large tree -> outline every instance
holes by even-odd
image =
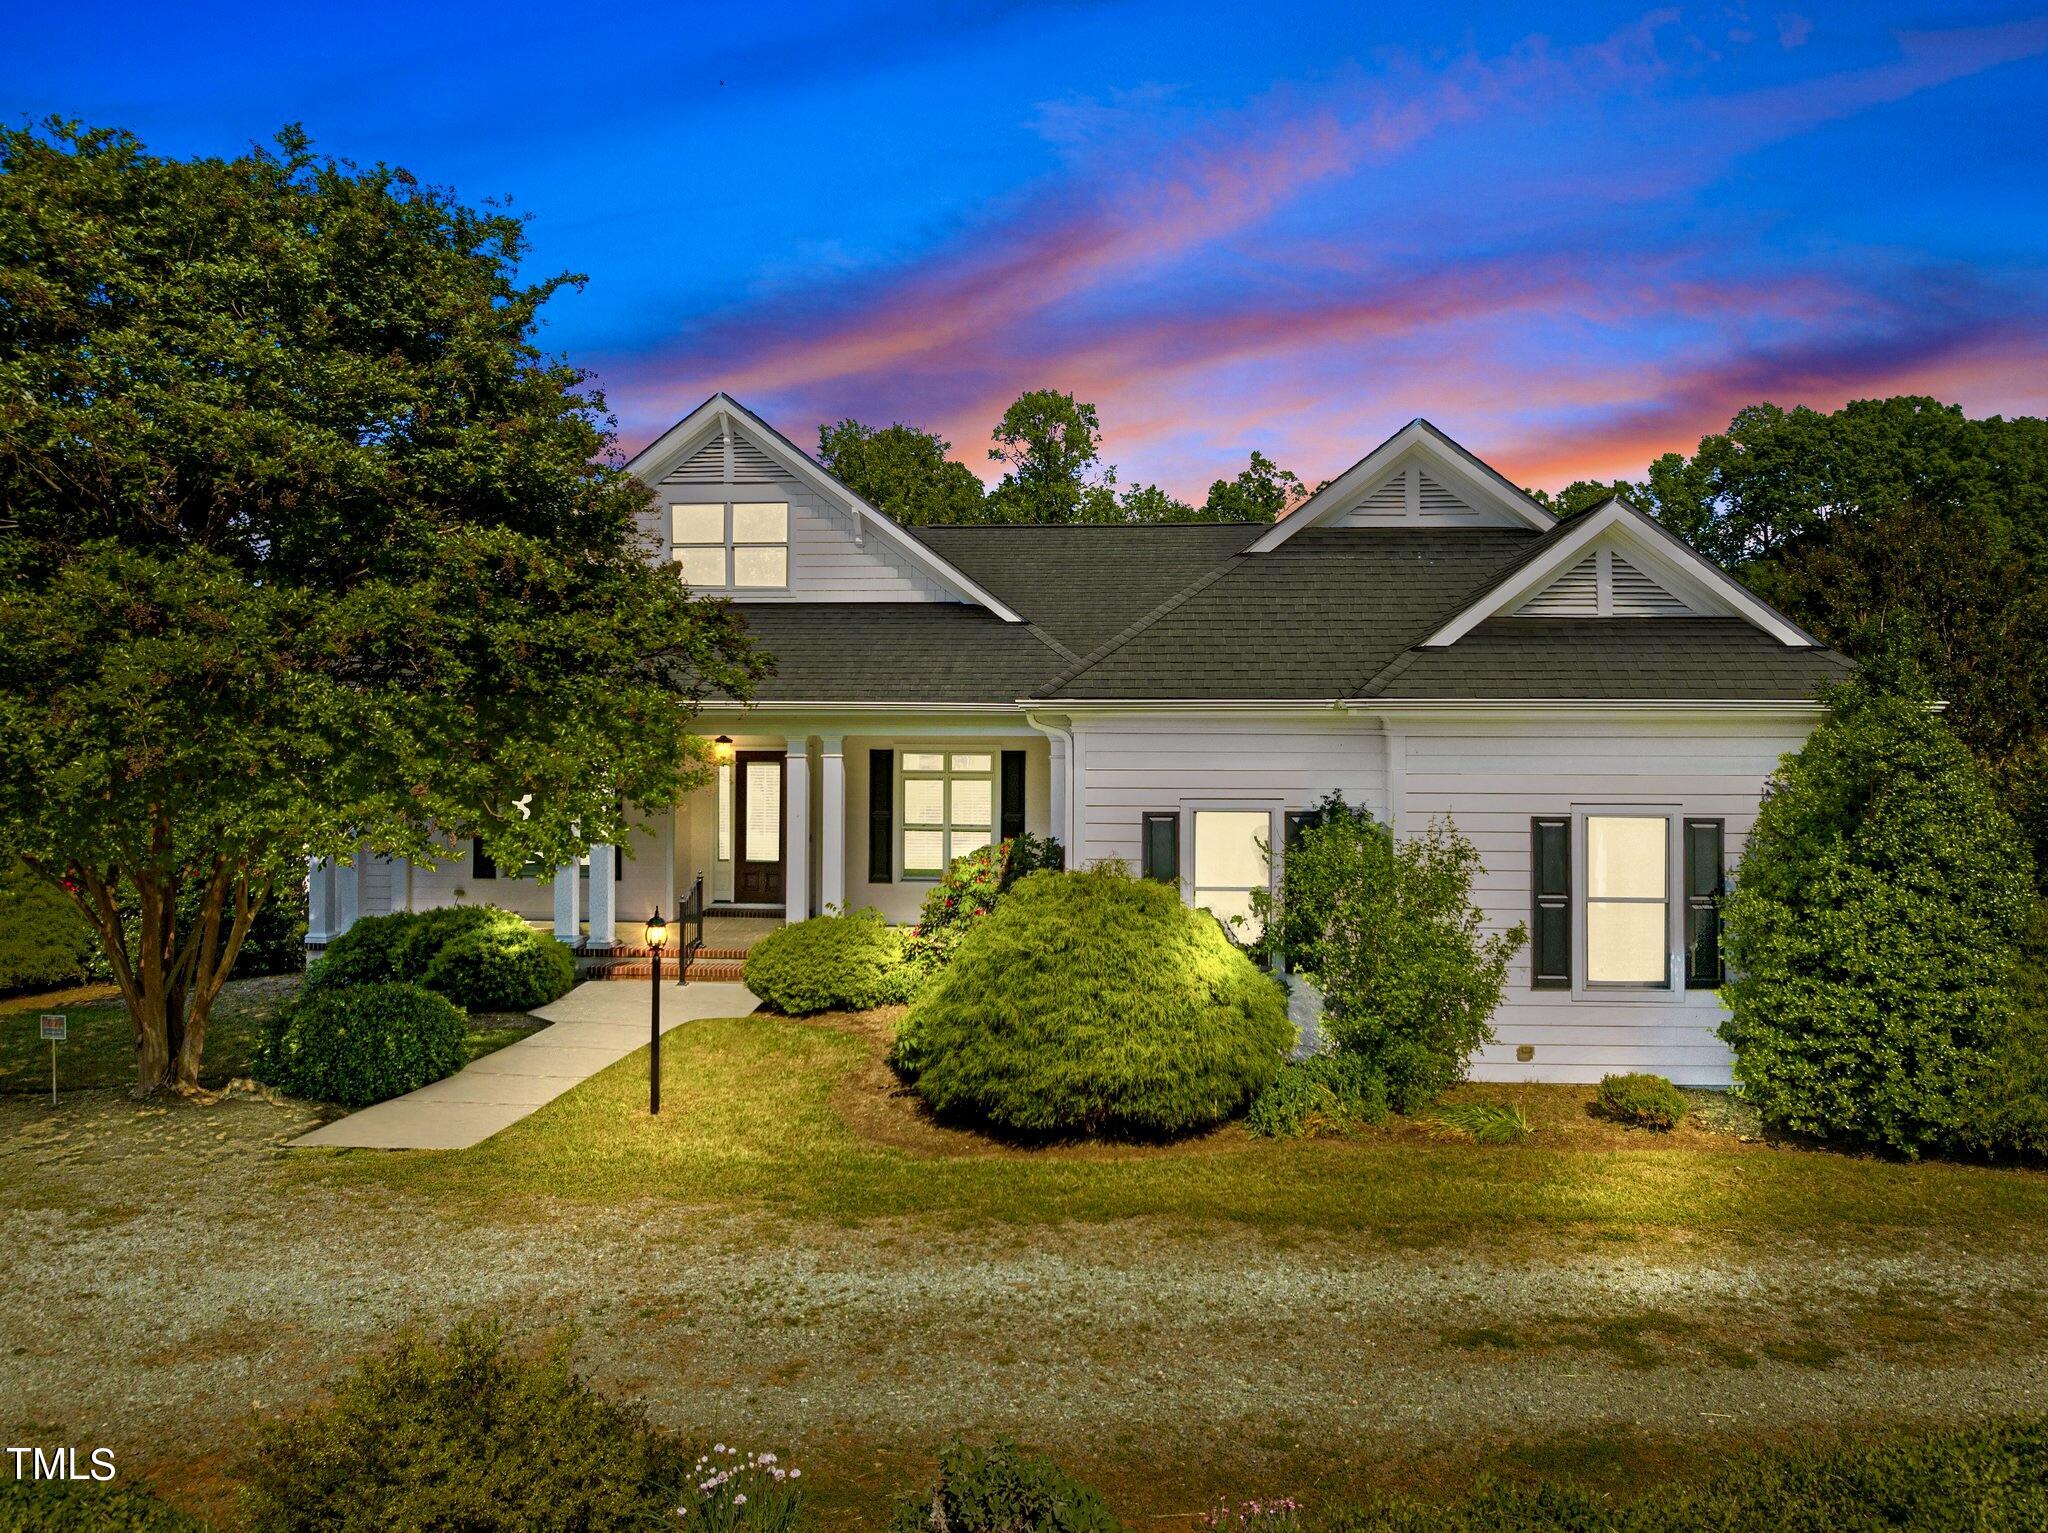
[[[1232,479],[1216,479],[1210,486],[1203,510],[1205,520],[1273,522],[1306,499],[1309,492],[1298,476],[1254,449],[1247,467]]]
[[[432,862],[458,837],[487,833],[505,864],[570,862],[588,842],[622,840],[626,803],[668,804],[700,778],[703,752],[687,733],[697,699],[712,688],[745,692],[760,667],[724,606],[694,598],[646,541],[651,496],[609,456],[608,415],[580,371],[536,348],[536,313],[568,278],[521,281],[526,239],[517,216],[473,208],[388,166],[363,169],[314,156],[297,130],[235,159],[164,160],[126,134],[57,125],[0,131],[0,854],[17,854],[76,902],[104,944],[134,1024],[138,1091],[197,1086],[209,1011],[257,912],[315,856],[353,858],[360,848]]]
[[[902,525],[973,522],[982,519],[984,485],[968,467],[947,457],[951,444],[938,434],[900,423],[876,429],[847,418],[831,426],[819,425],[820,460],[843,483]]]
[[[1668,453],[1650,466],[1643,495],[1660,521],[1743,578],[1819,637],[1853,655],[1910,662],[1949,705],[1948,720],[1991,771],[2048,867],[2048,420],[1976,418],[1929,398],[1900,397],[1856,402],[1832,413],[1757,404],[1738,413],[1727,431],[1704,437],[1691,457]]]
[[[989,519],[1003,522],[1052,523],[1119,521],[1114,468],[1100,463],[1101,430],[1096,406],[1054,389],[1028,390],[1009,406],[993,431],[988,458],[1005,466],[1004,476],[990,495]]]

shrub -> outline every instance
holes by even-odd
[[[860,1011],[905,1000],[907,977],[902,968],[902,933],[887,926],[877,910],[863,909],[844,914],[819,916],[778,929],[748,951],[742,973],[747,988],[765,1004],[787,1015],[803,1015],[828,1010]]]
[[[895,1062],[936,1113],[1028,1137],[1092,1134],[1163,1136],[1206,1127],[1231,1116],[1272,1080],[1294,1038],[1282,988],[1235,948],[1211,916],[1185,907],[1172,887],[1104,868],[1074,873],[1038,872],[1023,879],[960,943],[952,962],[918,998],[896,1042]]]
[[[360,1108],[410,1091],[451,1074],[462,1065],[467,1022],[463,1012],[443,997],[416,986],[386,983],[357,985],[301,997],[274,1014],[255,1053],[251,1071],[260,1079],[292,1095]]]
[[[1433,822],[1424,834],[1399,842],[1368,813],[1332,795],[1286,855],[1278,901],[1255,892],[1254,904],[1290,965],[1313,979],[1324,995],[1324,1029],[1340,1052],[1361,1055],[1385,1081],[1389,1103],[1402,1112],[1412,1111],[1463,1077],[1470,1054],[1493,1037],[1487,1021],[1501,1001],[1508,961],[1527,938],[1523,926],[1486,936],[1469,890],[1480,856],[1447,822]]]
[[[1482,1145],[1499,1145],[1527,1141],[1533,1129],[1519,1104],[1481,1101],[1458,1103],[1439,1108],[1433,1115],[1434,1123],[1447,1131]]]
[[[1959,1136],[1963,1148],[1987,1154],[2048,1161],[2048,901],[2037,901],[2013,982],[2014,1011],[2010,1027],[1991,1047],[1974,1091],[1966,1099]]]
[[[1064,854],[1059,842],[1027,833],[956,858],[922,902],[919,919],[905,943],[905,961],[912,970],[910,989],[919,988],[950,961],[953,950],[974,921],[988,912],[1019,879],[1035,871],[1058,871],[1064,868]]]
[[[362,917],[332,942],[308,970],[305,990],[313,994],[354,985],[392,982],[425,985],[472,1011],[512,1011],[529,1009],[557,998],[575,984],[574,954],[552,935],[535,930],[516,914],[495,906],[456,906]]]
[[[1069,1476],[1050,1458],[1023,1450],[1005,1437],[985,1449],[956,1442],[940,1453],[938,1477],[927,1496],[899,1504],[890,1524],[890,1533],[1123,1533],[1122,1526],[1093,1489]]]
[[[106,1483],[83,1481],[16,1479],[11,1476],[0,1481],[0,1533],[206,1533],[207,1525],[157,1499],[148,1489],[122,1480]],[[81,1473],[89,1466],[81,1461]]]
[[[491,1533],[673,1526],[688,1483],[686,1457],[672,1440],[649,1426],[640,1410],[605,1400],[570,1369],[564,1340],[532,1359],[510,1355],[495,1327],[470,1323],[439,1344],[411,1335],[343,1380],[328,1403],[262,1428],[247,1484],[250,1521],[258,1533],[370,1533],[395,1528]]]
[[[1365,1059],[1357,1055],[1319,1055],[1288,1063],[1252,1103],[1245,1120],[1248,1131],[1261,1138],[1308,1137],[1346,1132],[1358,1125],[1382,1122],[1387,1114],[1385,1082]]]
[[[2012,1042],[2018,1018],[2011,984],[2033,898],[2033,872],[2026,846],[1979,765],[1921,702],[1845,686],[1829,696],[1830,715],[1778,769],[1749,840],[1725,914],[1730,981],[1721,993],[1732,1015],[1720,1031],[1735,1051],[1735,1074],[1766,1120],[1784,1129],[1913,1153],[1970,1140],[1992,1057]]]
[[[492,920],[460,930],[441,943],[425,967],[420,983],[471,1011],[527,1011],[558,998],[575,986],[575,963],[572,951],[554,936],[537,931],[509,912],[495,911]]]
[[[49,989],[78,983],[105,972],[105,962],[99,938],[66,894],[12,858],[0,860],[0,993]]]
[[[1688,1110],[1688,1103],[1682,1093],[1666,1078],[1655,1073],[1607,1074],[1598,1085],[1597,1102],[1600,1113],[1614,1121],[1668,1131],[1684,1118]]]

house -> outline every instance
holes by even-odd
[[[603,845],[546,884],[510,876],[477,847],[434,870],[374,858],[314,869],[312,943],[364,913],[483,899],[509,906],[595,952],[639,942],[644,918],[702,879],[716,910],[784,918],[868,905],[907,923],[949,859],[1020,829],[1060,839],[1074,865],[1116,857],[1226,918],[1246,915],[1304,812],[1334,789],[1405,834],[1447,816],[1483,854],[1474,894],[1492,927],[1529,926],[1476,1077],[1582,1082],[1614,1070],[1655,1070],[1683,1083],[1727,1083],[1715,905],[1775,766],[1819,717],[1814,693],[1847,663],[1621,500],[1561,522],[1425,420],[1412,421],[1277,524],[898,527],[740,403],[720,393],[639,454],[629,466],[657,492],[649,533],[699,590],[731,596],[778,666],[749,706],[712,705],[698,727],[719,739],[716,779],[679,805],[647,812],[627,856]]]

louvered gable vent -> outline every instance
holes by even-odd
[[[714,436],[711,441],[685,462],[666,475],[662,481],[666,484],[717,485],[727,482],[725,473],[724,444],[721,438]]]
[[[1513,615],[1531,617],[1658,617],[1694,615],[1686,603],[1619,555],[1605,549],[1592,552],[1518,606]]]
[[[788,482],[793,477],[771,456],[745,436],[735,433],[729,439],[716,435],[688,460],[664,477],[663,484],[691,485],[758,484]]]
[[[1482,525],[1481,513],[1415,464],[1411,462],[1365,496],[1338,520],[1335,525],[1357,527],[1398,525],[1417,526],[1443,526]]]
[[[767,453],[743,436],[735,434],[732,440],[733,476],[734,483],[767,483],[790,479],[789,474]]]
[[[1405,484],[1402,476],[1398,475],[1365,498],[1344,519],[1347,524],[1368,524],[1374,522],[1403,520],[1406,514]]]
[[[1419,474],[1418,493],[1419,509],[1423,520],[1457,523],[1475,520],[1477,514],[1474,508],[1468,505],[1455,494],[1425,474]]]

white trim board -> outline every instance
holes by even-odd
[[[870,529],[918,569],[1009,623],[1021,623],[1022,617],[844,485],[766,421],[721,391],[696,408],[627,462],[626,469],[653,487],[674,465],[688,460],[716,434],[734,428],[818,493],[843,508],[851,519],[855,543],[863,543]]]

